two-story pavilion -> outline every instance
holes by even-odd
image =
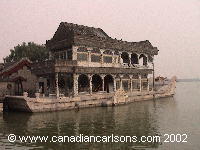
[[[154,56],[158,54],[158,49],[152,46],[149,40],[137,42],[130,42],[114,39],[108,36],[102,29],[69,23],[61,22],[52,39],[46,41],[46,45],[50,50],[50,61],[42,64],[42,66],[38,66],[38,64],[33,65],[33,69],[36,74],[47,79],[47,85],[50,93],[56,93],[57,98],[61,95],[69,96],[72,95],[76,96],[82,94],[88,93],[90,94],[100,92],[113,92],[119,89],[123,89],[127,92],[140,91],[146,91],[150,90],[148,77],[153,71],[152,65]]]

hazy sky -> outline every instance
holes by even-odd
[[[33,41],[37,43],[43,44],[52,37],[61,21],[80,24],[102,28],[108,35],[114,38],[121,39],[128,41],[133,41],[150,40],[150,42],[160,50],[159,55],[155,57],[156,74],[168,76],[176,75],[181,78],[198,77],[200,78],[200,0],[0,0],[0,61],[9,54],[9,50],[18,44],[20,44],[24,41],[26,42]]]

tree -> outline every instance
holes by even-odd
[[[20,60],[22,58],[26,57],[30,59],[30,60],[34,62],[39,61],[43,61],[47,59],[48,59],[49,52],[47,48],[43,45],[40,45],[33,42],[28,42],[28,44],[27,45],[24,41],[20,46],[20,44],[14,47],[15,48],[10,50],[10,55],[4,58],[4,61],[7,62],[12,62]]]

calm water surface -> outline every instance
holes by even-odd
[[[170,150],[200,150],[200,82],[189,82],[185,83],[183,82],[177,84],[176,95],[172,98],[166,98],[155,101],[138,102],[127,105],[119,106],[117,107],[81,109],[80,111],[67,111],[48,113],[38,113],[34,114],[18,113],[8,113],[0,114],[0,149],[14,149],[18,150],[25,149],[45,149],[51,150],[55,149],[78,150],[122,150],[131,149],[137,145],[146,145],[149,149]],[[117,135],[130,136],[159,135],[163,137],[164,133],[171,134],[188,134],[187,143],[164,143],[163,141],[159,143],[49,143],[21,143],[17,141],[14,143],[9,143],[7,137],[10,133],[17,135],[40,135],[44,136],[71,135],[77,135],[81,134],[88,135],[110,135],[112,134]]]

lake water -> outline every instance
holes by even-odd
[[[176,95],[172,98],[165,98],[154,101],[149,101],[137,102],[126,105],[114,107],[105,107],[81,109],[78,111],[73,110],[49,113],[37,113],[33,114],[21,113],[8,113],[0,114],[0,149],[14,149],[18,150],[25,149],[45,149],[51,150],[55,149],[78,150],[122,150],[133,149],[134,146],[145,146],[149,150],[157,149],[162,150],[200,150],[200,82],[179,82],[177,84]],[[18,140],[12,144],[7,140],[7,136],[12,133],[18,136],[28,135],[43,136],[73,136],[83,134],[83,135],[104,136],[116,135],[123,136],[135,136],[139,137],[144,136],[154,136],[156,135],[161,136],[162,142],[147,143],[149,142],[142,143],[140,142],[132,143],[129,142],[125,143],[57,143],[48,142],[46,143],[42,142],[30,143],[22,143]],[[165,138],[163,134],[176,134],[187,135],[186,143],[176,142],[164,143]]]

